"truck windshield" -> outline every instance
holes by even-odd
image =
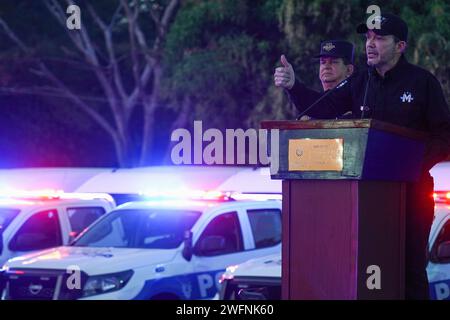
[[[183,240],[185,231],[190,230],[201,214],[200,212],[179,210],[154,209],[136,210],[128,209],[130,210],[118,210],[110,213],[89,228],[72,244],[73,246],[94,247],[138,248],[159,249],[170,249],[177,248]]]
[[[0,208],[0,232],[4,231],[13,220],[19,214],[20,210],[7,208]]]

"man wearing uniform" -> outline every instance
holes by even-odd
[[[354,47],[352,43],[342,40],[328,40],[322,42],[320,46],[320,53],[313,58],[319,59],[319,77],[324,91],[326,91],[334,88],[353,73],[354,69]],[[283,78],[278,79],[278,75],[284,75],[284,68],[289,68],[292,75],[294,74],[293,68],[288,62],[284,55],[281,55],[281,62],[283,66],[276,68],[274,76],[275,78],[275,85],[290,89],[294,86],[295,78],[293,77],[287,85],[281,81]],[[312,90],[311,89],[307,98],[311,104],[323,94]],[[295,105],[297,105],[296,96],[290,96],[291,102]],[[311,117],[304,115],[300,120],[307,120]],[[305,90],[309,90],[307,87]]]
[[[354,118],[370,118],[429,133],[430,138],[427,142],[421,177],[419,181],[407,185],[405,273],[405,298],[410,299],[428,299],[428,282],[426,273],[428,237],[434,215],[433,180],[429,173],[430,168],[448,156],[450,147],[450,111],[439,82],[430,72],[409,63],[404,56],[407,44],[408,28],[405,22],[398,16],[386,13],[378,17],[380,24],[380,29],[368,29],[367,24],[360,24],[356,31],[366,35],[367,70],[353,74],[347,83],[319,101],[308,111],[308,115],[318,118],[326,119],[335,118],[351,110]],[[288,67],[275,77],[275,83],[287,89],[300,112],[306,110],[315,98],[306,86],[295,80],[295,76]],[[289,89],[288,84],[292,83],[293,78],[295,83]]]

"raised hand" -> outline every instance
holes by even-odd
[[[289,63],[284,55],[281,55],[281,59],[280,59],[282,66],[283,67],[277,67],[275,70],[274,76],[274,80],[275,86],[282,87],[287,89],[291,89],[293,86],[295,82],[295,74],[292,65]]]

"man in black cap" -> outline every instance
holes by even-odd
[[[335,87],[341,82],[352,74],[354,70],[354,47],[352,43],[342,40],[328,40],[322,42],[320,46],[320,53],[313,58],[319,59],[320,66],[319,69],[319,76],[324,92]],[[274,76],[275,78],[275,85],[288,89],[291,89],[295,81],[295,76],[292,67],[283,54],[280,59],[283,66],[276,68]],[[288,77],[290,81],[281,81]],[[314,94],[313,90],[310,94]]]
[[[334,88],[353,73],[354,69],[354,47],[352,43],[344,40],[328,40],[322,42],[320,46],[320,53],[313,58],[319,59],[319,78],[322,84],[323,90],[326,91]],[[275,85],[287,89],[291,89],[295,81],[295,75],[292,66],[287,60],[283,54],[280,59],[283,66],[276,68],[274,76],[275,80]],[[321,93],[311,90],[309,95],[309,99],[311,103],[320,97]],[[307,115],[303,115],[299,120],[307,120],[312,119]],[[296,105],[296,96],[290,96],[293,104]],[[285,77],[289,77],[290,81],[288,82],[282,81]]]
[[[314,58],[319,60],[319,78],[322,85],[323,91],[331,90],[344,80],[352,75],[354,68],[353,61],[355,48],[352,43],[344,40],[328,40],[322,42],[320,45],[320,53],[314,56]],[[281,58],[282,67],[276,67],[274,77],[275,85],[287,89],[291,89],[294,84],[295,80],[294,70],[283,54]],[[311,104],[323,94],[310,89],[308,99]],[[312,118],[305,114],[299,120],[309,120]],[[296,105],[295,96],[290,96],[292,104]],[[288,77],[292,80],[287,83],[281,80]],[[305,86],[305,90],[308,90]]]
[[[428,171],[436,164],[445,159],[450,152],[450,111],[439,82],[430,72],[409,63],[404,56],[407,45],[408,27],[400,17],[392,14],[383,14],[375,19],[379,22],[379,28],[369,28],[365,23],[357,26],[357,32],[365,34],[366,42],[367,70],[355,73],[346,84],[338,88],[318,102],[308,111],[308,115],[318,118],[328,119],[336,117],[351,110],[354,118],[372,118],[429,133],[423,165],[420,181],[407,184],[406,226],[405,235],[406,246],[405,259],[405,298],[410,299],[428,299],[428,282],[426,272],[427,257],[426,257],[428,237],[434,215],[433,180]],[[288,91],[301,113],[311,106],[317,96],[301,83],[295,80]],[[276,83],[290,83],[292,76],[288,71],[276,78]]]
[[[341,82],[352,74],[354,69],[353,60],[354,52],[354,48],[353,44],[347,41],[339,40],[329,40],[321,43],[321,49],[319,54],[313,57],[319,59],[320,66],[319,69],[319,77],[321,81],[324,92],[335,87]]]

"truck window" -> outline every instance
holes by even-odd
[[[4,208],[0,208],[0,232],[4,231],[8,226],[14,219],[19,213],[21,211],[14,209]]]
[[[261,248],[273,246],[279,244],[281,241],[281,230],[282,226],[281,221],[281,214],[280,210],[276,209],[259,209],[257,210],[249,210],[247,211],[255,243],[255,248]]]
[[[450,220],[447,220],[443,227],[441,229],[438,235],[431,251],[431,260],[434,262],[438,262],[437,255],[437,253],[439,245],[445,242],[449,242],[450,240]]]
[[[90,225],[101,216],[105,213],[105,209],[102,207],[75,207],[73,208],[67,208],[67,214],[70,222],[71,228],[71,232],[72,236],[78,235],[80,233],[86,228]]]
[[[76,246],[103,247],[130,248],[153,249],[174,249],[181,245],[186,230],[190,230],[201,214],[200,212],[182,210],[150,209],[136,210],[133,209],[112,211],[90,228],[72,245]]]
[[[238,217],[236,212],[228,212],[220,215],[211,220],[199,238],[194,249],[195,254],[201,256],[211,256],[227,254],[242,251],[243,247],[242,234]]]
[[[11,241],[9,247],[11,251],[28,251],[45,249],[62,245],[62,239],[60,225],[57,210],[53,209],[39,212],[31,216],[20,228]]]

